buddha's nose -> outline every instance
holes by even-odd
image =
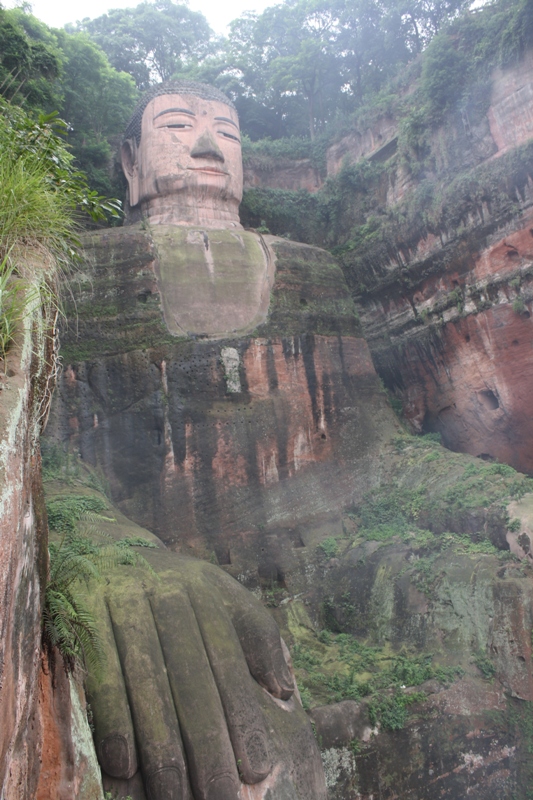
[[[196,158],[209,158],[224,162],[224,155],[215,142],[208,131],[204,131],[195,144],[191,152],[191,157]]]

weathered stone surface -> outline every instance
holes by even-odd
[[[256,338],[239,338],[218,342],[170,340],[163,328],[154,280],[149,278],[149,264],[138,274],[134,265],[150,257],[151,245],[146,235],[132,232],[132,260],[125,259],[124,231],[90,238],[92,267],[86,278],[96,293],[93,299],[83,289],[77,299],[80,345],[72,333],[65,340],[66,367],[58,397],[54,426],[60,437],[72,437],[84,460],[104,470],[120,510],[160,536],[170,547],[203,556],[211,554],[237,574],[250,571],[251,581],[280,579],[297,564],[294,548],[301,538],[296,526],[317,515],[330,516],[335,526],[340,505],[372,484],[369,460],[375,459],[380,440],[391,433],[395,426],[381,394],[365,342],[358,335],[358,325],[341,271],[323,251],[268,238],[276,256],[277,268],[268,321],[256,331]],[[112,286],[125,287],[111,314],[101,313]],[[148,303],[137,300],[149,280],[154,291]],[[111,341],[112,323],[122,332],[122,341]],[[233,353],[230,374],[226,363],[229,350]],[[102,356],[84,358],[86,352]]]
[[[158,257],[156,267],[165,321],[170,333],[178,336],[201,335],[211,338],[223,338],[237,334],[243,335],[252,331],[266,320],[270,302],[270,294],[274,282],[275,260],[272,250],[267,247],[262,237],[247,231],[215,231],[159,225],[153,228],[151,233]]]
[[[87,718],[85,696],[81,679],[77,680],[65,670],[61,656],[56,652],[50,655],[42,653],[42,665],[39,677],[39,705],[34,724],[38,722],[43,733],[39,759],[40,763],[39,781],[34,796],[37,800],[103,800],[101,775]]]
[[[530,631],[533,623],[533,586],[527,557],[520,563],[509,558],[506,541],[498,538],[500,554],[489,544],[495,522],[490,520],[490,497],[504,497],[508,491],[501,483],[506,467],[490,465],[413,438],[382,451],[381,487],[346,516],[335,541],[336,556],[329,558],[322,545],[305,547],[307,586],[299,595],[264,593],[287,640],[295,647],[294,656],[299,685],[312,707],[311,715],[323,755],[329,797],[338,799],[466,797],[522,797],[528,782],[527,761],[527,720],[531,718],[533,693]],[[396,732],[369,715],[371,706],[398,695],[407,697],[415,692],[423,692],[409,708],[408,718]],[[520,521],[520,529],[508,534],[524,540],[523,532],[530,531],[532,510],[530,494],[512,505],[509,512]],[[365,525],[364,503],[373,502],[386,524],[373,534]],[[414,664],[429,663],[449,672],[439,679],[437,672],[413,678]],[[323,703],[338,696],[355,697],[359,686],[359,698],[324,707]],[[401,524],[402,509],[412,508],[411,528]],[[366,698],[365,683],[370,680],[382,687]],[[400,670],[383,679],[392,666]],[[420,532],[429,525],[434,533]]]
[[[46,537],[46,520],[43,503],[38,444],[41,417],[50,398],[43,391],[49,374],[46,359],[50,357],[49,343],[41,326],[34,327],[31,313],[17,343],[9,352],[4,372],[0,373],[0,793],[5,800],[29,800],[34,794],[39,771],[37,753],[43,732],[33,722],[38,696],[41,603],[47,564]]]
[[[481,237],[479,250],[462,254],[458,248],[444,268],[411,284],[407,291],[396,285],[378,293],[363,315],[376,365],[387,385],[402,397],[405,415],[416,431],[429,430],[441,432],[446,445],[457,450],[500,460],[524,471],[533,472],[533,463],[530,448],[533,382],[533,325],[530,318],[530,308],[533,291],[531,272],[533,267],[533,214],[529,208],[521,217],[489,236]]]
[[[359,278],[366,285],[359,299],[361,319],[378,373],[403,402],[404,414],[415,431],[439,431],[448,447],[475,455],[498,459],[531,473],[533,466],[528,444],[531,434],[529,398],[532,386],[530,305],[533,294],[530,275],[533,262],[533,199],[529,163],[520,164],[520,151],[513,150],[529,140],[531,121],[527,98],[533,85],[533,55],[529,51],[517,66],[493,73],[490,109],[475,136],[465,137],[465,132],[454,129],[454,118],[447,119],[443,130],[431,133],[436,172],[428,178],[437,185],[457,171],[475,182],[477,173],[465,171],[487,161],[497,170],[500,156],[508,158],[509,176],[493,173],[493,187],[485,189],[484,198],[464,211],[460,224],[430,231],[400,246],[397,255],[374,266],[373,273]],[[437,157],[439,152],[448,153],[445,162]],[[446,131],[446,147],[438,145]],[[508,198],[500,206],[496,197]]]
[[[268,166],[263,165],[261,159],[251,158],[245,161],[244,168],[244,190],[256,187],[263,187],[293,191],[302,189],[315,193],[323,184],[323,179],[317,169],[312,163],[310,159],[288,160],[284,162],[283,160],[277,161],[273,164],[269,161]]]
[[[355,162],[362,158],[385,160],[393,155],[396,150],[398,133],[396,120],[389,117],[382,117],[377,120],[373,126],[368,128],[364,132],[355,131],[328,148],[327,155],[327,176],[337,174],[345,162]]]
[[[48,413],[54,379],[54,342],[50,330],[53,322],[36,301],[30,301],[18,338],[9,350],[0,377],[0,796],[5,800],[56,800],[102,800],[102,788],[86,714],[82,689],[67,677],[60,655],[51,666],[41,652],[41,614],[48,567],[48,533],[42,485],[39,435]]]
[[[505,69],[497,69],[493,75],[492,92],[488,116],[491,134],[496,144],[499,154],[528,140],[533,134],[533,52],[529,50],[519,62]]]

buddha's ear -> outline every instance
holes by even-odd
[[[137,143],[135,137],[124,141],[121,147],[121,161],[124,174],[128,183],[129,191],[129,204],[132,208],[139,203],[140,197],[139,174],[138,151]]]

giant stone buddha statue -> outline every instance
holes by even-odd
[[[94,715],[97,753],[103,770],[105,788],[140,800],[324,800],[324,777],[316,742],[298,696],[287,650],[271,617],[248,591],[218,567],[164,550],[147,553],[154,575],[117,573],[91,600],[104,634],[106,657],[103,675],[89,677],[90,700]],[[274,257],[260,236],[243,230],[237,213],[243,190],[239,121],[233,105],[220,91],[203,84],[184,81],[154,88],[141,101],[127,129],[122,148],[122,161],[129,188],[129,222],[140,214],[157,250],[157,278],[167,330],[173,335],[211,339],[250,331],[266,319],[274,273]]]

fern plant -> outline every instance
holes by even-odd
[[[86,668],[97,672],[101,668],[103,650],[95,619],[79,595],[79,584],[83,582],[88,584],[91,579],[97,580],[100,575],[97,563],[100,558],[99,548],[86,538],[72,532],[65,534],[60,544],[51,543],[49,548],[50,558],[50,576],[45,592],[43,615],[43,640],[46,645],[58,648],[71,670],[78,661]]]
[[[49,502],[48,506],[50,527],[63,533],[61,542],[49,544],[50,566],[49,579],[45,592],[42,626],[44,646],[57,647],[71,670],[78,664],[97,675],[103,664],[103,647],[96,620],[84,601],[81,589],[83,585],[100,579],[102,571],[121,565],[141,565],[154,575],[151,565],[131,547],[157,547],[154,543],[139,537],[132,537],[114,541],[97,527],[98,518],[112,523],[113,518],[103,517],[96,512],[105,509],[105,503],[98,498],[87,496],[66,496]],[[104,540],[99,543],[95,538]]]

